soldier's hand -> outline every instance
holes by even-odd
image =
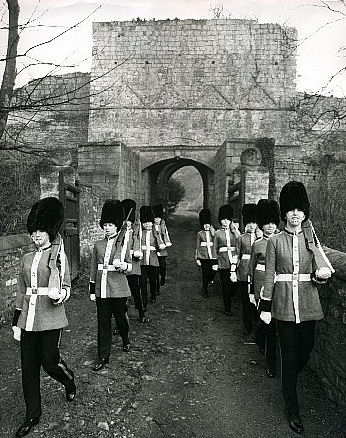
[[[61,295],[61,290],[56,287],[50,287],[48,293],[48,297],[52,299],[52,300],[56,300],[60,299]]]
[[[92,301],[96,301],[96,295],[94,294],[90,294],[90,300]]]
[[[114,259],[113,262],[113,264],[117,269],[120,268],[121,261],[119,260],[121,259]]]
[[[260,319],[266,324],[270,324],[271,320],[272,317],[271,312],[269,312],[261,311],[260,315]]]
[[[21,337],[21,330],[20,328],[16,326],[12,326],[13,334],[15,340],[20,341]]]
[[[236,272],[231,272],[230,275],[230,281],[233,282],[237,282],[237,276]]]
[[[162,250],[166,248],[166,245],[164,243],[160,243],[162,244],[159,244],[159,249]]]
[[[134,257],[137,258],[141,259],[143,256],[143,255],[142,251],[139,250],[135,250],[133,254]]]
[[[212,270],[217,271],[218,269],[218,265],[216,264],[217,265],[212,265]]]
[[[250,303],[256,306],[256,302],[255,299],[254,294],[249,294]]]
[[[128,266],[129,265],[125,262],[120,262],[119,270],[120,269],[122,271],[126,271]]]
[[[315,273],[317,279],[320,279],[325,280],[331,277],[331,270],[327,267],[322,267],[318,269],[317,269]]]
[[[201,262],[198,258],[196,261],[196,264],[199,266],[201,266]]]

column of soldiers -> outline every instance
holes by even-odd
[[[314,343],[314,322],[324,317],[315,283],[325,283],[334,271],[321,247],[309,217],[310,206],[304,184],[293,181],[284,186],[280,195],[280,207],[275,201],[261,200],[256,204],[245,204],[242,210],[244,231],[241,235],[233,220],[233,211],[230,205],[222,205],[218,212],[219,229],[215,230],[212,224],[210,211],[204,208],[199,215],[201,229],[197,236],[196,260],[202,271],[202,290],[205,297],[209,296],[208,286],[214,281],[215,273],[219,272],[225,315],[233,316],[233,297],[240,290],[244,334],[254,333],[256,342],[265,355],[267,376],[271,378],[276,376],[276,349],[277,337],[280,345],[282,389],[290,428],[297,433],[302,433],[304,429],[299,413],[297,394],[297,377],[307,362]],[[63,305],[70,296],[70,277],[68,264],[59,230],[64,218],[63,206],[56,198],[45,198],[34,204],[28,217],[27,229],[36,247],[35,251],[25,255],[21,261],[13,325],[14,338],[21,341],[22,382],[27,417],[16,433],[17,438],[25,437],[39,422],[41,414],[40,371],[41,365],[52,378],[64,385],[67,402],[73,402],[76,395],[74,373],[62,359],[59,348],[63,328],[68,324]],[[93,367],[94,372],[102,370],[109,363],[112,336],[111,325],[114,316],[124,352],[131,349],[127,300],[132,294],[140,323],[146,323],[148,302],[155,303],[166,278],[166,248],[171,245],[161,206],[142,206],[137,216],[135,202],[130,199],[105,201],[99,221],[106,237],[95,242],[92,254],[89,289],[90,299],[96,303],[97,315],[97,360]],[[278,231],[280,216],[285,226],[283,231]]]
[[[215,272],[219,272],[225,315],[232,316],[232,300],[238,290],[242,309],[242,321],[245,335],[253,334],[256,343],[265,356],[265,372],[267,377],[272,378],[276,376],[277,360],[277,338],[279,342],[281,357],[281,378],[283,395],[289,427],[296,433],[301,434],[305,430],[299,414],[299,407],[297,395],[297,377],[306,364],[314,344],[314,331],[315,321],[324,318],[315,283],[325,283],[334,271],[319,242],[309,217],[310,206],[305,187],[301,182],[291,181],[284,186],[280,194],[279,202],[262,199],[256,204],[245,204],[242,209],[244,231],[241,235],[233,221],[233,211],[231,205],[224,205],[219,208],[218,219],[221,228],[215,231],[211,221],[211,212],[207,209],[201,210],[199,217],[201,228],[197,235],[196,260],[202,271],[203,297],[209,297],[208,286],[213,280]],[[280,214],[284,229],[279,232]]]

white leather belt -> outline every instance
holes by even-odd
[[[120,268],[118,268],[113,265],[108,265],[98,264],[98,270],[102,271],[106,270],[107,271],[115,271],[119,269]]]
[[[219,253],[220,252],[235,251],[235,247],[220,247],[219,249]]]
[[[152,251],[156,250],[156,247],[152,246],[146,247],[148,246],[142,246],[142,250],[147,250],[145,251],[152,250]]]
[[[249,255],[251,254],[243,254],[241,258],[244,260],[249,260],[251,256]]]
[[[300,281],[311,281],[311,275],[309,274],[277,274],[276,277],[276,281],[295,281],[293,280]]]
[[[255,269],[261,271],[265,271],[265,265],[263,264],[257,264]]]
[[[47,296],[50,289],[51,288],[45,287],[41,287],[35,288],[27,287],[26,291],[26,295],[39,295],[43,296],[45,295]]]
[[[212,246],[213,246],[213,242],[208,243],[206,242],[201,242],[201,244],[200,245],[204,247],[205,246],[209,246],[207,245]]]

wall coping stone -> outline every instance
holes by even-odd
[[[30,234],[26,234],[22,233],[24,234],[20,234],[5,236],[1,236],[0,239],[0,253],[3,251],[15,249],[27,246],[32,245],[32,241],[29,235]]]

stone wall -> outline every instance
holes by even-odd
[[[33,245],[29,235],[27,234],[21,234],[19,235],[7,236],[0,237],[0,323],[10,320],[13,314],[14,309],[17,284],[17,279],[19,271],[19,266],[21,258],[24,254],[33,249]]]
[[[296,31],[292,28],[285,28],[275,24],[261,24],[253,20],[216,19],[212,20],[181,20],[115,22],[93,23],[93,62],[91,76],[91,108],[89,130],[89,141],[108,141],[115,138],[131,148],[151,146],[155,147],[192,144],[218,147],[227,138],[241,138],[275,137],[279,144],[289,144],[295,141],[289,126],[291,118],[290,103],[295,94],[296,54],[292,42],[296,40]]]
[[[326,253],[336,271],[331,281],[325,286],[320,286],[320,296],[325,317],[323,320],[317,322],[316,331],[315,347],[310,362],[312,368],[318,375],[329,397],[333,400],[345,411],[346,407],[346,302],[346,254],[342,252],[327,249]]]

